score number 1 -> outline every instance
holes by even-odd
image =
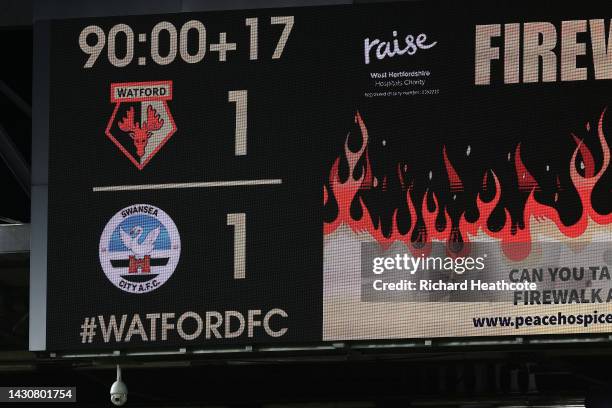
[[[233,213],[231,214],[227,214],[227,226],[233,226],[234,234],[234,279],[246,279],[246,273],[246,213]]]

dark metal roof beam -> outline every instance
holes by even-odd
[[[30,196],[31,171],[26,161],[9,136],[4,127],[0,125],[0,155],[28,197]]]
[[[20,109],[24,113],[30,118],[32,117],[32,109],[30,105],[18,94],[4,82],[5,81],[0,80],[0,91]]]

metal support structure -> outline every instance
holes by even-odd
[[[30,105],[17,93],[2,80],[0,80],[0,92],[2,93],[10,100],[25,114],[30,118],[32,117],[32,109]]]
[[[0,155],[7,166],[12,173],[19,184],[28,197],[30,197],[30,192],[31,174],[29,166],[21,153],[17,148],[5,129],[0,124]]]

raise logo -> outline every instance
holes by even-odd
[[[364,39],[364,61],[366,65],[370,63],[372,55],[379,60],[407,54],[411,56],[416,54],[418,50],[426,50],[435,46],[438,41],[431,41],[428,43],[428,37],[426,33],[421,33],[415,36],[411,34],[406,35],[402,40],[398,39],[398,32],[394,30],[392,33],[393,39],[387,41],[376,38],[372,39],[368,38]]]
[[[139,170],[143,169],[176,131],[176,126],[168,106],[167,101],[172,99],[172,81],[156,81],[152,82],[111,83],[110,93],[111,103],[115,103],[115,108],[106,129],[106,135]]]
[[[180,237],[176,226],[170,217],[162,210],[149,204],[134,204],[121,210],[114,215],[103,230],[99,246],[99,256],[102,269],[109,280],[121,290],[131,293],[145,293],[155,290],[165,283],[172,275],[178,263],[181,250]]]

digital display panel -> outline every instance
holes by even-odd
[[[431,3],[397,3],[63,20],[51,21],[50,60],[47,348],[51,350],[282,343],[608,332],[612,321],[610,266],[612,262],[612,201],[609,148],[612,59],[610,16],[601,5],[532,4],[469,2],[468,6]]]

